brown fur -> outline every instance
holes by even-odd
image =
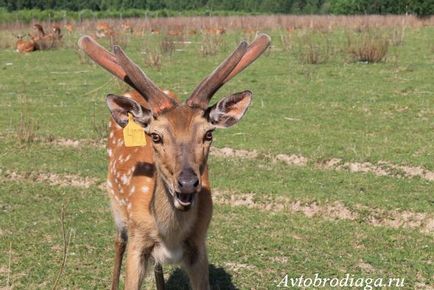
[[[106,22],[101,22],[97,24],[96,29],[96,36],[99,38],[110,37],[114,36],[114,31],[111,25]]]
[[[122,129],[111,119],[110,124],[110,136],[108,140],[109,160],[108,188],[112,202],[112,209],[116,220],[118,233],[115,242],[116,253],[112,289],[117,289],[118,285],[121,261],[126,242],[122,236],[126,231],[128,235],[126,272],[126,289],[138,289],[153,254],[159,255],[159,249],[162,245],[175,250],[181,244],[182,256],[179,260],[191,278],[193,289],[208,289],[208,263],[206,253],[205,240],[212,213],[212,206],[207,167],[197,165],[195,169],[200,173],[202,187],[191,209],[187,211],[179,211],[174,208],[172,197],[168,195],[160,176],[162,171],[173,179],[168,182],[172,184],[176,182],[179,161],[173,162],[176,155],[176,146],[165,146],[164,151],[153,154],[151,137],[147,136],[147,145],[143,147],[124,147],[123,142],[123,136]],[[206,122],[198,111],[185,106],[180,106],[174,110],[161,115],[151,126],[156,127],[164,126],[167,131],[162,134],[169,143],[170,134],[174,134],[177,141],[189,142],[192,137],[189,128],[194,125],[203,131]],[[204,148],[198,148],[191,157],[190,162],[201,160],[201,164],[205,164],[207,156],[202,153]],[[129,94],[132,98],[146,107],[146,103],[141,96],[134,92]]]
[[[20,53],[26,53],[31,52],[35,50],[35,44],[33,40],[26,40],[22,38],[24,37],[16,37],[18,38],[16,42],[16,51]]]
[[[64,27],[68,33],[72,33],[74,29],[74,28],[73,24],[69,23],[68,23],[64,25]]]
[[[48,34],[44,31],[43,27],[39,24],[32,25],[35,32],[32,35],[32,40],[34,44],[34,50],[45,50],[53,48],[58,46],[62,38],[61,31],[60,27],[57,25],[53,25],[52,27],[52,31]]]

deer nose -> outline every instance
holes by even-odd
[[[199,185],[199,180],[197,176],[194,171],[190,168],[188,169],[182,170],[181,173],[178,178],[178,183],[181,193],[192,193],[196,192],[197,188]]]

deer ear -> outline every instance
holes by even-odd
[[[242,92],[231,95],[224,98],[214,105],[208,108],[208,116],[209,122],[213,125],[218,128],[224,128],[229,127],[235,124],[243,117],[249,106],[251,102],[252,96],[252,92],[247,90]]]
[[[128,124],[128,113],[132,114],[135,121],[143,127],[147,127],[150,122],[152,118],[152,112],[148,109],[145,108],[131,98],[110,94],[106,96],[106,101],[110,111],[111,111],[112,117],[119,126],[124,127]]]

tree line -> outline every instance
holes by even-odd
[[[94,11],[120,11],[130,9],[143,9],[151,11],[166,9],[175,11],[198,10],[210,10],[264,13],[299,14],[343,14],[347,15],[364,14],[415,14],[421,16],[425,16],[434,14],[434,0],[240,0],[236,1],[232,0],[0,0],[0,6],[10,11],[29,9],[44,9],[78,11],[87,9]]]

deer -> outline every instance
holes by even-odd
[[[64,26],[65,30],[69,33],[72,33],[74,29],[74,25],[71,23],[66,23]]]
[[[79,46],[93,61],[134,89],[122,95],[108,94],[105,99],[111,114],[107,144],[108,160],[107,188],[116,230],[114,245],[114,263],[111,289],[118,289],[123,256],[126,250],[126,263],[125,290],[140,289],[145,275],[153,265],[157,289],[164,289],[163,265],[168,263],[180,265],[187,272],[192,289],[210,289],[206,240],[208,228],[212,217],[213,207],[207,163],[214,129],[234,126],[244,115],[252,101],[252,91],[246,90],[227,96],[209,106],[212,97],[221,87],[257,59],[267,48],[271,41],[269,35],[261,34],[249,45],[245,40],[210,74],[202,80],[185,102],[181,102],[172,94],[159,88],[126,54],[121,47],[114,45],[113,52],[109,52],[89,36],[82,36],[79,41]],[[125,130],[133,123],[137,132],[144,135],[144,143],[126,145]]]
[[[112,27],[109,23],[105,22],[99,22],[96,27],[96,36],[99,38],[111,37],[114,35],[114,31]]]
[[[24,35],[16,35],[17,40],[16,43],[16,51],[20,53],[26,53],[31,52],[35,50],[35,44],[33,40],[31,39],[26,40]]]
[[[57,25],[53,25],[52,28],[51,32],[47,33],[44,31],[43,27],[39,24],[35,24],[34,23],[33,28],[35,32],[32,34],[31,38],[34,44],[34,50],[43,50],[50,49],[56,47],[61,40],[62,39],[61,30],[59,26]]]
[[[121,26],[122,31],[125,33],[133,34],[134,31],[132,25],[126,21],[122,23]]]
[[[226,33],[226,30],[223,28],[216,27],[212,27],[210,28],[206,28],[206,30],[205,30],[207,34],[212,35],[222,35]]]
[[[63,36],[61,33],[61,29],[59,25],[53,25],[52,28],[52,30],[50,34],[56,42],[57,41],[62,41],[60,40],[64,37]]]
[[[46,34],[42,26],[43,25],[38,24],[34,24],[32,27],[34,31],[32,34],[32,38],[36,39],[37,38],[41,38],[45,36]]]

